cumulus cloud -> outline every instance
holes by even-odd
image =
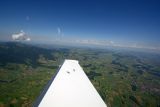
[[[31,40],[22,29],[20,32],[21,33],[12,34],[12,38],[13,40],[22,41],[30,41]]]

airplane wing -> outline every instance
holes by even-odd
[[[54,79],[54,76],[47,85],[45,89],[39,97],[36,102],[34,106],[35,107],[107,107],[107,106],[102,99],[90,81],[77,60],[65,60],[63,64],[57,73],[57,74]]]

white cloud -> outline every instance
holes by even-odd
[[[22,30],[21,29],[20,33],[12,34],[12,38],[13,40],[22,41],[30,41],[31,39],[27,36],[26,35],[24,31]]]
[[[109,40],[110,44],[114,44],[114,41],[110,41]]]
[[[61,35],[61,30],[58,26],[57,31],[58,31],[58,35]]]
[[[30,41],[32,39],[28,38],[27,37],[26,41]]]

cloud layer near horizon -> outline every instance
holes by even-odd
[[[26,33],[22,30],[21,29],[20,33],[12,34],[12,38],[13,40],[22,41],[30,41],[31,40],[27,35],[26,37]]]

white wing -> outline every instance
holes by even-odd
[[[106,105],[96,90],[79,64],[77,60],[65,60],[58,73],[53,81],[51,81],[49,86],[48,87],[48,88],[42,97],[37,104],[37,106],[42,107],[107,107]]]

